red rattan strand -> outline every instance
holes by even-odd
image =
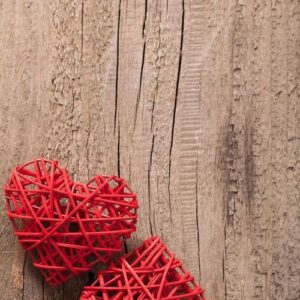
[[[193,300],[205,300],[202,288],[196,284],[193,277],[184,269],[180,260],[175,257],[167,248],[165,244],[157,237],[149,237],[140,247],[125,255],[116,261],[111,263],[109,268],[104,271],[100,271],[95,282],[90,286],[85,287],[80,300],[150,300]]]
[[[124,180],[115,176],[95,176],[86,184],[74,182],[64,168],[59,167],[58,162],[54,160],[37,159],[17,167],[13,172],[4,189],[7,202],[8,215],[14,227],[15,233],[24,249],[30,253],[34,266],[40,268],[47,282],[53,286],[63,283],[70,277],[89,270],[97,263],[105,263],[109,261],[114,253],[121,251],[123,244],[123,238],[129,238],[136,229],[137,216],[136,212],[138,205],[136,196]]]

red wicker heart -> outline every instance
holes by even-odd
[[[87,183],[77,183],[72,180],[65,169],[59,167],[57,161],[51,160],[37,159],[29,162],[15,169],[5,187],[5,194],[7,201],[8,215],[14,227],[15,233],[24,249],[29,252],[33,260],[33,264],[41,270],[47,282],[53,286],[64,282],[73,276],[91,269],[95,264],[108,262],[114,253],[121,251],[124,238],[129,238],[134,231],[137,218],[136,210],[138,206],[136,196],[124,180],[115,176],[96,176]]]
[[[193,278],[189,273],[185,271],[180,260],[175,257],[158,237],[152,237],[143,242],[143,245],[111,264],[107,270],[99,272],[97,280],[90,286],[85,287],[80,300],[119,300],[123,299],[130,300],[136,299],[141,300],[177,300],[181,299],[190,300],[205,300],[202,289],[195,283]]]

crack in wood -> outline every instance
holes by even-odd
[[[114,133],[116,129],[117,118],[118,108],[118,93],[119,75],[119,58],[120,44],[119,46],[120,40],[120,31],[121,13],[121,0],[119,0],[118,12],[117,29],[117,43],[116,50],[117,48],[116,59],[116,71],[115,90],[115,104],[114,123]]]
[[[147,17],[147,7],[148,3],[147,0],[145,0],[145,8],[143,24],[143,29],[142,34],[143,40],[143,44],[142,59],[140,73],[139,86],[137,99],[135,108],[134,119],[134,127],[133,131],[135,131],[136,126],[138,109],[140,101],[142,85],[143,75],[145,59],[146,43],[146,38],[145,33]]]
[[[196,219],[197,237],[198,257],[198,262],[199,276],[199,280],[201,280],[201,272],[200,255],[200,237],[199,220],[199,215],[198,192],[198,158],[196,161],[196,174],[195,191],[195,199],[196,215]]]
[[[150,180],[151,176],[152,160],[154,147],[155,135],[152,136],[152,141],[150,153],[150,157],[148,169],[148,176],[147,180],[148,186],[148,203],[149,219],[150,229],[151,235],[153,235],[153,231],[151,217],[151,210],[152,212],[151,205],[151,182]]]
[[[25,292],[24,294],[25,290],[25,277],[26,279],[25,275],[26,267],[26,261],[27,255],[26,251],[24,255],[23,268],[23,280],[22,295],[22,300],[24,300]]]
[[[177,109],[178,95],[179,91],[179,87],[181,72],[182,58],[183,52],[184,33],[185,11],[184,0],[182,0],[182,7],[181,26],[181,30],[180,45],[179,52],[178,69],[176,81],[176,87],[174,103],[173,110],[173,114],[171,132],[170,148],[169,153],[169,177],[168,188],[169,196],[168,198],[170,210],[170,214],[171,222],[173,222],[172,217],[171,192],[170,181],[171,177],[172,159],[172,154],[174,138],[175,126]]]

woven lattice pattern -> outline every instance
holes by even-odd
[[[123,179],[112,176],[96,176],[87,183],[76,183],[70,177],[67,171],[59,166],[57,161],[40,159],[27,163],[15,169],[5,187],[5,193],[7,201],[8,215],[14,227],[15,233],[24,249],[29,252],[33,260],[33,264],[41,270],[47,282],[51,285],[58,285],[75,275],[90,270],[95,264],[108,262],[114,253],[121,251],[124,238],[128,238],[135,230],[137,203],[136,196]]]
[[[99,272],[97,280],[90,286],[85,287],[80,300],[117,300],[126,299],[131,300],[135,299],[144,300],[154,299],[159,300],[191,299],[204,300],[203,291],[194,281],[193,277],[183,268],[180,260],[175,257],[167,248],[165,244],[157,237],[152,237],[143,242],[143,245],[124,256],[115,262],[111,263],[107,270]]]

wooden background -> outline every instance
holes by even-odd
[[[76,180],[85,180],[96,173],[117,174],[126,178],[139,196],[140,204],[138,230],[127,246],[133,248],[151,234],[158,234],[180,258],[205,289],[208,300],[225,299],[299,299],[300,274],[299,193],[299,98],[300,34],[299,1],[294,0],[197,0],[142,1],[54,0],[49,1],[27,0],[0,0],[0,166],[2,187],[14,165],[39,156],[61,159],[62,165],[67,166]],[[87,281],[86,274],[56,289],[51,289],[44,283],[39,271],[35,270],[13,236],[2,197],[0,233],[0,298],[7,300],[77,300],[82,287]]]

